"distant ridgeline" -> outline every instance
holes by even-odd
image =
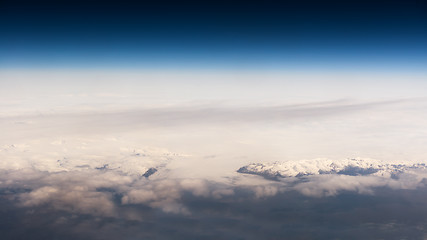
[[[411,169],[425,169],[427,168],[425,163],[385,163],[381,161],[372,159],[349,159],[341,160],[319,159],[315,159],[313,160],[292,161],[286,162],[277,162],[269,164],[259,163],[254,163],[244,166],[237,170],[238,173],[252,174],[261,176],[267,179],[276,180],[280,178],[296,177],[300,177],[312,175],[333,174],[356,176],[372,175],[376,176],[387,177],[396,179],[402,173]]]

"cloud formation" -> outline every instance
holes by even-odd
[[[6,134],[0,141],[0,200],[9,210],[8,214],[17,218],[14,222],[22,224],[23,219],[36,219],[41,222],[38,216],[47,216],[42,229],[61,229],[69,235],[85,233],[78,239],[114,239],[123,234],[129,238],[147,238],[170,239],[175,233],[181,240],[193,237],[219,239],[274,239],[306,233],[309,239],[319,234],[325,239],[334,238],[326,233],[305,232],[305,224],[309,223],[321,230],[340,224],[345,218],[348,222],[336,236],[340,238],[350,237],[368,227],[360,224],[367,223],[373,229],[400,229],[404,238],[419,239],[427,225],[421,220],[417,221],[418,231],[410,227],[400,216],[417,215],[404,212],[397,196],[402,192],[411,201],[417,203],[417,194],[424,194],[427,175],[426,166],[422,161],[392,161],[384,157],[384,161],[365,158],[341,159],[327,158],[303,160],[290,154],[295,146],[322,156],[316,150],[331,147],[334,153],[338,147],[349,147],[342,153],[357,152],[357,146],[346,143],[333,145],[352,134],[348,126],[356,123],[359,128],[365,128],[368,121],[353,118],[367,109],[370,114],[374,107],[394,107],[404,101],[384,101],[364,103],[334,101],[307,104],[259,107],[194,106],[145,109],[132,111],[57,114],[0,118],[0,122]],[[386,204],[381,213],[385,216],[397,203],[399,215],[366,221],[375,217],[367,209],[359,222],[353,208],[372,209],[370,203]],[[357,135],[363,144],[370,145],[373,138],[369,129]],[[325,213],[318,213],[324,206],[332,220],[324,225],[311,219],[324,219]],[[383,132],[394,134],[401,141],[400,133],[385,128]],[[312,129],[333,142],[323,141],[313,133]],[[9,223],[0,223],[0,227],[14,229]],[[329,130],[346,129],[339,135]],[[97,236],[94,229],[101,229],[104,235]],[[381,144],[387,145],[387,134]],[[377,236],[388,236],[385,230]],[[57,238],[67,239],[58,232]],[[403,230],[412,229],[412,234]],[[348,112],[352,116],[343,118]],[[395,199],[381,199],[390,196]],[[359,205],[358,200],[366,201]]]
[[[72,154],[67,155],[68,150],[60,153],[65,156],[57,160],[59,152],[45,156],[36,154],[27,146],[4,146],[1,153],[8,164],[3,164],[1,170],[0,185],[1,189],[12,189],[8,196],[17,200],[20,207],[48,206],[58,210],[108,217],[139,219],[137,216],[121,213],[120,208],[127,205],[142,205],[161,210],[167,213],[191,215],[189,207],[184,204],[182,199],[187,194],[199,198],[216,199],[220,201],[236,194],[243,190],[247,192],[249,198],[258,199],[270,198],[285,192],[296,191],[306,196],[317,197],[334,196],[344,192],[354,192],[362,194],[374,194],[376,188],[385,187],[392,189],[415,189],[424,186],[427,173],[425,164],[386,163],[371,159],[352,159],[340,160],[318,159],[266,164],[250,164],[239,169],[238,172],[262,176],[276,181],[264,181],[256,176],[236,175],[228,181],[218,182],[204,179],[180,177],[170,177],[167,163],[183,156],[165,150],[149,148],[131,150],[127,148],[110,149],[109,158],[91,154],[79,154],[80,158],[74,158]],[[68,147],[76,145],[53,142],[48,145]],[[150,177],[146,173],[151,169],[157,169]],[[87,141],[77,146],[88,146]],[[19,161],[9,156],[20,156]],[[93,140],[95,145],[101,142]]]

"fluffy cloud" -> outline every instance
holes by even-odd
[[[351,191],[356,192],[362,194],[372,194],[375,187],[383,187],[388,185],[390,181],[396,181],[376,176],[364,176],[331,175],[327,176],[322,176],[310,177],[309,181],[300,183],[293,188],[305,195],[310,196],[318,197],[325,196],[333,196],[337,194],[342,191]]]
[[[126,217],[118,210],[118,206],[123,205],[141,204],[160,209],[165,212],[189,214],[188,209],[180,203],[181,196],[186,193],[199,197],[206,197],[220,198],[227,195],[233,194],[233,190],[223,184],[214,184],[204,179],[182,178],[174,178],[168,176],[167,164],[172,160],[182,157],[180,154],[172,153],[164,149],[147,147],[141,148],[130,148],[128,144],[111,139],[87,138],[83,139],[66,139],[51,141],[38,140],[25,144],[6,145],[1,148],[0,155],[3,160],[0,165],[0,189],[13,189],[7,193],[12,198],[22,207],[48,206],[54,209],[84,214],[113,217]],[[132,216],[135,220],[139,217]]]
[[[116,216],[114,203],[111,200],[111,194],[103,192],[91,191],[84,187],[80,186],[76,186],[72,188],[62,188],[45,186],[26,193],[20,194],[19,196],[22,206],[29,207],[44,205],[48,205],[58,210],[63,210],[76,213],[92,214],[99,216]]]
[[[125,235],[127,239],[157,237],[161,239],[187,239],[195,236],[202,238],[210,237],[220,239],[243,237],[247,239],[273,239],[280,235],[296,238],[302,234],[311,238],[318,236],[319,232],[307,232],[305,224],[325,228],[314,219],[323,219],[325,214],[317,209],[327,209],[329,218],[326,227],[342,226],[333,233],[342,238],[357,236],[363,239],[360,229],[369,229],[380,236],[386,236],[391,230],[385,227],[392,225],[397,236],[419,239],[427,224],[420,221],[416,227],[412,227],[397,217],[420,215],[424,218],[425,208],[416,207],[403,211],[397,195],[407,197],[406,201],[413,202],[412,206],[420,206],[418,192],[424,195],[426,172],[423,163],[386,163],[378,160],[364,159],[331,160],[319,159],[268,164],[251,164],[244,168],[254,170],[253,174],[233,173],[229,175],[224,173],[225,181],[218,181],[173,175],[173,169],[169,169],[169,163],[185,156],[162,149],[122,146],[114,140],[88,139],[73,142],[66,139],[59,144],[55,141],[35,144],[5,146],[0,153],[6,161],[0,170],[0,201],[15,202],[15,206],[5,205],[15,215],[14,221],[19,221],[19,230],[24,223],[54,233],[62,239],[66,236],[85,237],[89,239],[114,239]],[[159,170],[150,176],[145,178],[144,173],[153,168]],[[390,222],[389,212],[396,214],[398,222]],[[276,177],[272,180],[264,178],[264,170]],[[357,224],[370,220],[371,228]],[[51,149],[48,155],[35,149]],[[350,200],[341,200],[340,196],[351,196]],[[321,233],[324,239],[328,239],[330,233]],[[375,215],[372,210],[371,203],[375,204]],[[105,149],[104,154],[100,154],[99,149]],[[411,191],[400,194],[404,189]],[[44,233],[36,232],[42,238]],[[357,215],[352,209],[357,207]],[[12,225],[10,229],[18,228]]]
[[[42,168],[38,165],[25,164],[13,169],[1,169],[0,186],[5,189],[15,189],[12,194],[21,207],[49,206],[58,210],[101,216],[118,217],[130,217],[120,212],[120,206],[140,204],[159,209],[165,212],[180,214],[191,214],[189,208],[183,202],[182,198],[187,192],[195,197],[210,199],[225,199],[244,189],[250,193],[249,197],[257,199],[264,199],[273,197],[284,192],[297,191],[304,195],[314,197],[333,196],[343,192],[354,192],[362,194],[374,194],[375,188],[384,187],[395,189],[414,189],[423,185],[426,175],[424,164],[390,164],[375,160],[350,159],[343,161],[337,161],[316,159],[308,161],[277,163],[271,165],[263,164],[253,164],[245,168],[260,171],[252,173],[264,176],[266,171],[273,176],[287,177],[280,181],[257,181],[248,185],[243,182],[233,181],[226,183],[221,183],[202,179],[184,178],[171,178],[167,176],[167,171],[147,178],[132,171],[110,167],[97,167],[101,162],[77,166],[70,161],[66,166],[58,162],[59,166],[54,167],[49,171],[42,170],[50,164],[45,164]],[[350,166],[352,171],[357,167],[356,172],[361,174],[348,173]],[[131,159],[136,157],[132,150]],[[366,173],[365,169],[375,169]],[[149,156],[146,150],[144,157]],[[128,164],[136,164],[135,160]],[[108,162],[114,166],[114,161]],[[160,172],[166,170],[160,167]],[[131,216],[134,220],[139,217]]]
[[[236,189],[243,188],[252,192],[254,198],[267,198],[286,191],[296,190],[306,196],[331,196],[343,191],[352,191],[364,194],[372,194],[375,187],[388,187],[396,189],[416,188],[423,182],[426,166],[421,163],[388,163],[371,159],[350,159],[340,160],[320,159],[296,161],[267,164],[250,164],[239,169],[238,172],[259,175],[274,180],[289,179],[270,182],[255,181],[255,184],[247,185],[243,182],[237,183],[232,181],[220,183],[196,178],[175,178],[168,175],[167,163],[182,156],[163,149],[130,147],[118,144],[117,139],[63,139],[49,142],[37,141],[28,144],[3,146],[0,153],[4,160],[0,166],[1,171],[0,184],[1,188],[25,189],[15,195],[22,207],[49,205],[57,209],[75,212],[106,216],[119,216],[116,205],[142,204],[168,212],[190,214],[189,210],[181,202],[183,194],[191,192],[192,196],[218,199],[235,194]]]

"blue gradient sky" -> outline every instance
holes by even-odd
[[[225,1],[205,2],[164,2],[148,3],[99,1],[43,1],[35,3],[23,1],[6,1],[0,5],[0,26],[2,30],[0,41],[0,68],[5,69],[33,68],[110,69],[160,69],[269,70],[386,71],[418,71],[425,72],[427,64],[427,14],[425,4],[420,1],[300,1],[294,3],[267,1],[262,3],[249,1],[232,3]]]

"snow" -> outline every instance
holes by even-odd
[[[327,159],[318,159],[295,161],[268,163],[253,163],[242,167],[237,171],[240,173],[253,174],[262,176],[266,178],[272,179],[292,177],[298,177],[311,175],[334,174],[338,174],[355,176],[360,175],[369,175],[387,177],[394,177],[398,174],[406,171],[409,169],[426,169],[426,163],[415,163],[403,162],[387,163],[379,160],[371,159],[352,158],[352,159],[335,160]]]

